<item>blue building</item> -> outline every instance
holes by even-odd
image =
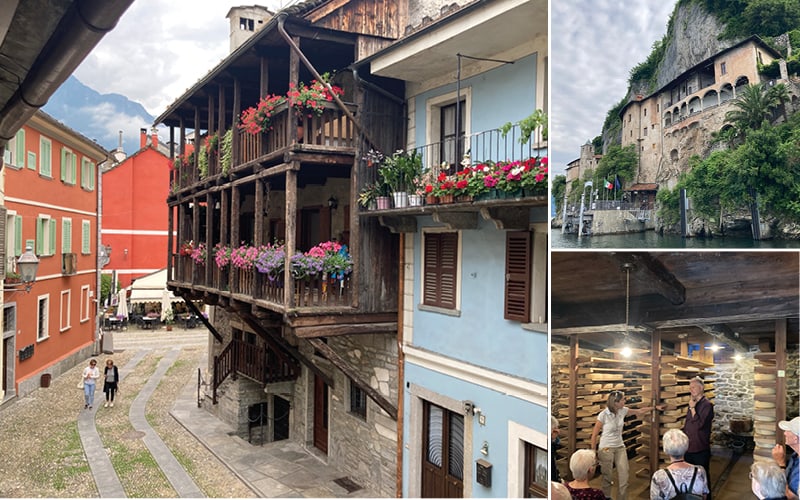
[[[501,166],[540,165],[535,159],[546,157],[547,140],[540,127],[525,141],[525,131],[515,125],[504,135],[500,129],[507,123],[517,124],[536,110],[547,111],[547,2],[543,0],[498,0],[472,3],[421,26],[397,42],[361,63],[371,75],[404,81],[407,116],[406,148],[421,154],[424,180],[415,186],[429,200],[408,206],[396,201],[394,206],[360,214],[375,218],[400,236],[400,272],[402,387],[398,443],[402,448],[402,493],[408,497],[547,497],[548,423],[547,251],[548,208],[545,176],[538,190],[515,190],[513,182],[499,185],[473,196],[463,190],[451,202],[441,185],[491,171],[504,176]]]

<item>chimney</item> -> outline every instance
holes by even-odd
[[[142,149],[146,146],[147,142],[147,129],[145,128],[141,128],[140,131],[140,149]]]
[[[151,129],[151,142],[152,148],[157,149],[159,143],[158,139],[157,130],[155,126],[154,125]]]

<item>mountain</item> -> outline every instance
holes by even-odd
[[[82,83],[71,75],[67,80],[54,94],[42,109],[51,116],[96,142],[108,150],[112,150],[119,146],[119,131],[123,131],[123,147],[126,154],[131,155],[139,149],[141,128],[150,128],[154,119],[141,104],[135,102],[120,94],[102,94]]]

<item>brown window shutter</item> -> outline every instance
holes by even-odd
[[[458,233],[430,233],[425,235],[424,266],[424,279],[423,304],[450,309],[455,309],[456,305],[458,250]]]
[[[532,238],[532,233],[528,231],[515,231],[507,233],[506,250],[506,278],[504,319],[525,322],[530,320],[530,304],[532,292],[531,288]]]

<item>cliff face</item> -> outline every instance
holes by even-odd
[[[719,52],[732,46],[741,40],[719,40],[718,36],[725,28],[712,13],[707,12],[698,2],[682,2],[676,7],[670,40],[666,48],[664,59],[657,72],[657,89],[669,83],[682,73]]]

